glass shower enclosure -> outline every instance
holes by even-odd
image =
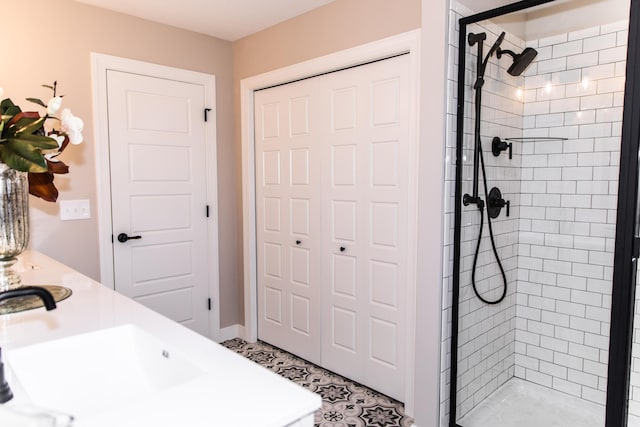
[[[442,425],[469,427],[532,426],[640,426],[640,362],[630,357],[633,328],[635,269],[638,142],[640,114],[635,71],[635,49],[638,0],[525,0],[482,12],[471,9],[476,2],[452,1],[450,21],[449,126],[446,198],[448,231],[446,241],[451,266],[445,313],[450,328],[446,366],[450,378]]]

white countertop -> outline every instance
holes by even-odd
[[[321,401],[318,396],[167,318],[113,291],[60,263],[37,252],[28,251],[20,255],[16,270],[21,271],[23,285],[61,285],[72,289],[74,295],[58,304],[58,309],[47,311],[43,308],[0,316],[0,347],[9,350],[28,345],[126,324],[134,324],[176,349],[192,362],[208,373],[204,376],[149,398],[141,398],[124,408],[87,419],[77,418],[74,426],[169,426],[173,427],[220,426],[285,426],[302,420],[312,419],[313,412],[320,407]],[[14,389],[15,398],[6,407],[23,403],[29,398],[23,392]],[[11,372],[9,368],[8,377],[11,386]]]

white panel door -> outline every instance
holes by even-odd
[[[255,94],[256,170],[257,240],[258,320],[259,338],[316,363],[320,364],[320,228],[320,168],[317,130],[320,112],[314,87],[306,82],[298,82],[272,90],[259,91]]]
[[[258,314],[258,334],[259,338],[400,400],[404,400],[406,331],[405,316],[409,212],[408,201],[409,128],[408,55],[398,57],[256,92],[255,97]]]
[[[408,167],[409,163],[408,54],[398,57],[328,75],[323,81],[330,96],[330,130],[324,142],[322,201],[323,251],[322,326],[322,366],[351,378],[402,401],[404,397],[405,382],[406,312],[405,308],[408,246]]]
[[[209,334],[207,244],[205,134],[203,111],[205,104],[203,87],[199,85],[111,70],[107,72],[112,213],[115,290],[206,336]],[[122,241],[117,239],[126,235],[133,239]]]

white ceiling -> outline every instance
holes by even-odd
[[[555,0],[555,1],[518,12],[492,19],[494,23],[523,40],[532,40],[557,34],[628,19],[630,4],[630,0]],[[475,13],[506,5],[514,2],[514,0],[460,0],[458,1]]]
[[[230,41],[234,41],[329,3],[336,0],[75,0],[79,2],[131,15],[153,21],[205,34]]]

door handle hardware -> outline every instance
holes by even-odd
[[[141,236],[129,236],[125,233],[120,233],[117,238],[118,241],[122,243],[124,243],[128,241],[129,240],[136,239],[140,239],[143,237]]]
[[[346,248],[342,246],[339,248],[340,252],[344,252],[346,249]]]
[[[296,245],[300,245],[302,243],[301,240],[296,240]]]

